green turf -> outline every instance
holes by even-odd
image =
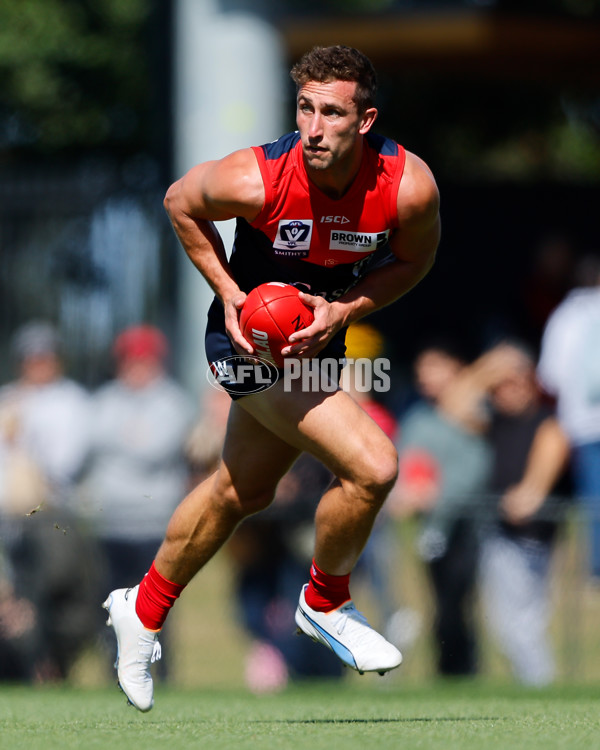
[[[180,750],[198,747],[243,750],[261,748],[280,750],[375,750],[423,748],[466,749],[600,748],[600,687],[591,686],[547,689],[539,691],[464,683],[415,688],[381,686],[370,676],[364,686],[332,684],[295,686],[278,695],[256,697],[239,690],[199,691],[158,688],[155,710],[143,716],[127,705],[116,689],[22,688],[0,687],[0,747],[37,750],[106,749]]]

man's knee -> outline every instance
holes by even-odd
[[[220,488],[215,492],[214,499],[215,504],[224,511],[242,519],[266,509],[270,505],[273,500],[275,492],[274,488],[269,487],[265,488],[251,488],[242,486],[238,487],[233,484],[229,484]]]
[[[398,474],[398,457],[397,452],[392,442],[388,440],[375,446],[366,454],[357,469],[355,482],[375,500],[383,502],[394,485]]]
[[[373,458],[373,476],[375,484],[386,496],[395,484],[398,474],[398,455],[394,446],[391,441],[386,444],[385,450],[379,450]]]

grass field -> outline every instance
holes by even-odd
[[[526,689],[515,685],[505,663],[487,642],[482,643],[482,673],[475,680],[452,683],[437,681],[429,643],[427,588],[421,569],[405,554],[398,583],[405,601],[423,616],[424,627],[414,646],[406,652],[402,668],[383,679],[371,674],[360,677],[348,671],[344,680],[334,683],[294,684],[278,695],[254,696],[244,688],[244,658],[249,641],[236,620],[231,593],[231,570],[223,556],[212,563],[191,585],[177,607],[170,660],[172,683],[158,686],[155,709],[145,716],[130,707],[114,685],[115,675],[109,660],[94,652],[84,655],[71,676],[70,687],[0,687],[0,750],[122,750],[187,750],[191,748],[253,750],[404,750],[437,748],[445,750],[506,750],[600,749],[600,638],[597,625],[600,614],[600,591],[590,598],[581,593],[577,544],[571,542],[558,552],[556,584],[556,610],[552,628],[559,666],[557,685],[542,690]],[[359,601],[368,605],[368,592],[359,590]]]
[[[537,691],[477,684],[446,684],[406,689],[391,687],[370,675],[364,685],[297,685],[277,695],[256,697],[242,690],[178,690],[158,688],[155,710],[144,716],[128,706],[117,689],[31,688],[0,687],[0,742],[1,748],[43,750],[82,748],[89,750],[136,750],[181,750],[195,747],[244,750],[263,748],[278,750],[366,750],[409,749],[414,748],[477,749],[600,748],[600,689],[588,686]]]

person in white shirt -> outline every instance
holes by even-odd
[[[97,562],[94,548],[78,521],[76,488],[89,453],[91,418],[89,393],[80,385],[65,375],[61,341],[57,330],[50,322],[36,320],[25,324],[16,331],[12,344],[17,372],[15,379],[0,388],[0,533],[16,601],[27,603],[29,623],[27,639],[20,653],[20,679],[41,681],[64,679],[89,639],[95,617]]]
[[[19,328],[14,337],[13,348],[18,368],[18,378],[0,388],[0,509],[6,512],[26,512],[43,502],[65,507],[72,501],[74,486],[83,468],[90,447],[90,423],[91,419],[89,395],[83,387],[65,375],[61,354],[61,342],[57,331],[51,324],[44,321],[33,321]]]
[[[579,284],[552,313],[546,325],[541,344],[541,352],[537,370],[539,378],[545,390],[556,398],[558,418],[570,442],[572,451],[572,474],[576,494],[583,504],[589,517],[589,537],[590,573],[595,582],[600,583],[600,255],[594,254],[583,257],[578,266]]]

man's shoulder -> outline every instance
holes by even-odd
[[[404,149],[400,144],[391,138],[375,132],[370,132],[365,136],[365,140],[368,146],[379,154],[384,157],[404,156]]]
[[[68,377],[62,377],[48,384],[40,390],[48,398],[53,398],[58,397],[69,398],[79,400],[87,400],[90,396],[89,391],[81,384],[72,378]]]
[[[286,157],[294,148],[298,143],[300,139],[300,135],[298,131],[292,131],[281,136],[275,140],[254,148],[261,152],[266,160],[273,161]]]
[[[591,308],[600,308],[600,286],[594,287],[584,287],[576,288],[570,291],[564,300],[557,309],[562,307],[566,308],[581,309],[587,310]]]
[[[96,401],[105,399],[120,395],[125,390],[120,382],[117,378],[113,378],[106,381],[97,387],[93,393],[93,399]]]
[[[600,287],[596,288],[576,288],[571,290],[552,312],[549,317],[546,325],[547,329],[554,328],[561,326],[570,326],[573,322],[581,319],[585,320],[589,319],[591,312],[595,318],[600,312]]]
[[[399,207],[402,207],[401,218],[429,222],[438,218],[440,201],[439,192],[433,173],[425,162],[412,152],[406,151],[406,156],[403,176],[399,186]]]
[[[89,409],[91,402],[91,394],[88,389],[78,382],[70,378],[64,378],[57,383],[58,391],[64,400],[65,404],[69,401],[73,408],[77,408],[85,410]]]

